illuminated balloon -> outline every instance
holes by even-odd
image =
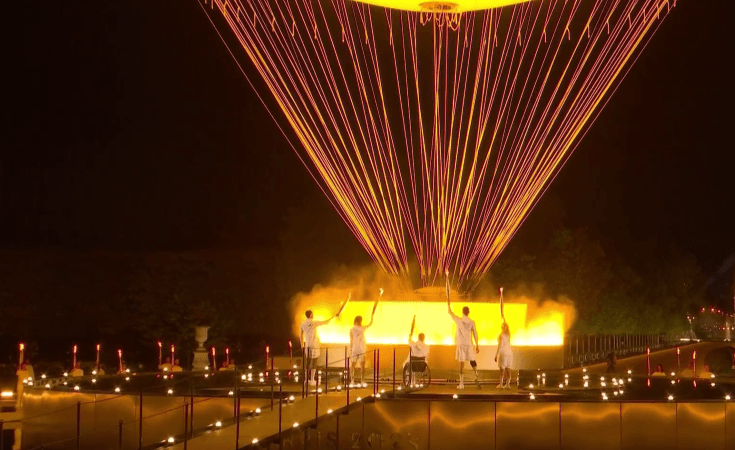
[[[416,260],[423,286],[442,284],[445,271],[450,270],[453,285],[463,292],[471,291],[494,263],[584,135],[674,3],[667,0],[549,0],[528,2],[507,0],[428,1],[412,0],[208,0],[204,9],[216,25],[225,23],[243,50],[259,75],[271,96],[262,98],[272,115],[293,131],[283,132],[325,194],[365,250],[383,270],[410,284],[409,263]]]

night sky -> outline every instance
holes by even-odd
[[[255,95],[195,0],[119,1],[115,2],[47,0],[40,2],[13,2],[11,39],[6,40],[4,106],[5,115],[0,174],[0,249],[212,250],[279,246],[283,230],[296,226],[313,239],[322,239],[338,249],[335,258],[360,254],[359,247],[313,181]],[[695,255],[706,270],[711,270],[735,249],[734,198],[735,150],[732,137],[735,104],[732,20],[735,15],[735,3],[727,0],[680,0],[525,226],[529,231],[543,227],[550,209],[563,216],[568,227],[588,227],[597,238],[627,257],[645,257],[674,245]]]

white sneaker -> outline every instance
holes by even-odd
[[[496,388],[499,389],[503,389],[504,387],[505,386],[501,383],[497,385]]]

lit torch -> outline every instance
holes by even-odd
[[[158,349],[159,347],[158,356],[158,366],[160,367],[162,364],[162,342],[160,341],[158,341]]]
[[[505,322],[504,311],[504,306],[503,291],[503,287],[501,287],[499,288],[500,298],[500,311],[503,322]]]
[[[77,345],[74,345],[73,348],[73,360],[72,369],[73,371],[76,367],[77,348]]]
[[[270,357],[269,355],[270,353],[270,349],[269,345],[266,345],[265,348],[265,365],[266,371],[268,366],[268,365]]]
[[[228,347],[225,348],[226,358],[226,367],[229,367],[230,361],[230,352]]]
[[[97,343],[96,348],[96,368],[99,373],[100,363],[100,349],[101,345]]]
[[[650,355],[650,348],[648,347],[646,348],[647,364],[647,374],[649,375],[651,374]]]
[[[411,338],[415,330],[416,316],[416,314],[414,314],[411,326],[409,338],[410,340],[410,336]]]
[[[377,308],[379,302],[384,292],[383,288],[380,288],[380,292],[379,296],[374,305],[372,310],[371,317],[371,319],[374,315]]]
[[[175,360],[175,345],[173,344],[172,343],[170,348],[171,352],[171,364],[173,364]]]
[[[216,369],[216,350],[214,346],[211,348],[212,360],[212,366],[215,371]]]
[[[117,350],[119,362],[119,368],[118,373],[123,373],[123,369],[122,354],[122,350],[120,349]]]
[[[289,350],[290,364],[293,364],[293,359],[292,346],[292,342],[290,339],[288,342]]]
[[[347,298],[341,306],[336,315],[338,317],[341,313],[346,305],[349,301],[351,297],[351,293],[350,291]]]
[[[24,351],[25,347],[24,343],[19,343],[19,363],[18,367],[20,368],[22,366],[24,359]]]
[[[677,346],[676,348],[677,358],[677,367],[680,367],[680,347]]]

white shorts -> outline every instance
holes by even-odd
[[[306,350],[307,358],[314,359],[316,359],[320,357],[320,349],[318,348],[308,348],[307,346]]]
[[[365,354],[363,353],[359,353],[351,357],[351,363],[353,367],[354,367],[359,364],[360,364],[364,365],[365,361]]]
[[[456,360],[461,362],[466,361],[475,361],[475,352],[473,346],[456,346]]]
[[[511,369],[513,364],[513,352],[506,352],[508,353],[503,352],[498,354],[498,366],[501,370],[504,369]]]

